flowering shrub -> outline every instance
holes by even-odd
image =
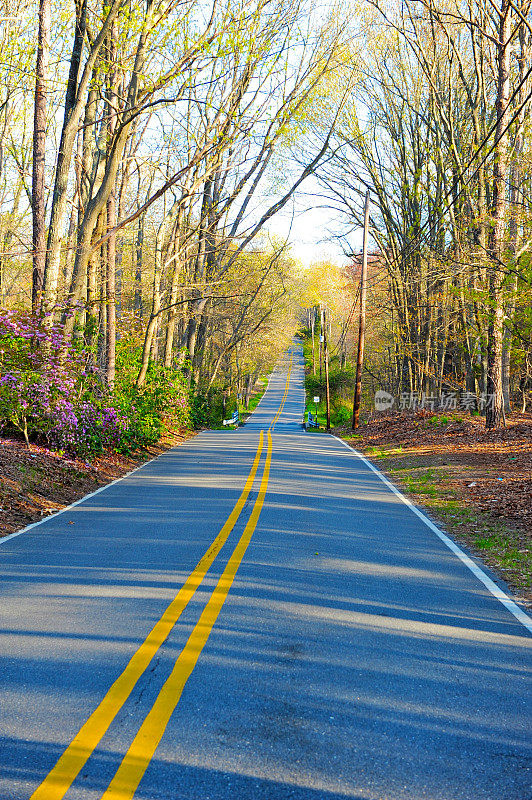
[[[185,382],[180,372],[153,365],[149,370],[146,386],[138,391],[134,381],[140,358],[140,347],[129,339],[119,343],[117,358],[118,370],[115,392],[110,393],[95,368],[91,366],[91,355],[80,348],[69,348],[66,356],[60,329],[43,327],[42,322],[22,313],[3,310],[0,314],[0,427],[15,428],[22,432],[28,444],[30,437],[43,439],[52,447],[79,455],[92,456],[108,448],[119,452],[129,452],[158,440],[166,424],[182,427],[189,424],[189,412]]]
[[[72,408],[65,404],[56,416],[53,424],[47,429],[47,440],[53,447],[80,455],[90,456],[100,453],[105,449],[123,451],[124,432],[129,430],[129,422],[127,417],[119,414],[113,406],[99,407],[96,403],[89,401],[82,401]]]
[[[40,321],[26,315],[12,311],[2,311],[0,315],[0,424],[10,424],[23,433],[27,441],[30,434],[42,434],[47,440],[51,427],[75,426],[75,415],[72,399],[81,365],[81,353],[61,361],[57,355],[63,339],[56,328],[45,329]]]

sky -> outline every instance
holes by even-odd
[[[301,187],[295,201],[291,202],[271,220],[268,229],[279,236],[288,238],[292,248],[292,256],[307,266],[316,261],[329,260],[341,266],[347,264],[349,259],[344,252],[358,252],[362,247],[362,230],[356,232],[348,238],[342,236],[342,229],[345,224],[345,218],[339,211],[332,209],[332,203],[328,200],[316,179],[311,176]]]

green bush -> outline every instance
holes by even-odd
[[[148,369],[145,385],[139,389],[134,382],[140,368],[141,354],[141,347],[131,340],[121,339],[117,346],[117,377],[113,394],[113,405],[128,419],[129,425],[124,432],[116,449],[122,452],[129,452],[137,447],[156,443],[166,427],[176,428],[187,427],[191,424],[191,416],[188,395],[187,381],[181,370],[165,367],[161,364],[151,363]]]
[[[344,426],[352,424],[352,409],[344,405],[335,410],[333,417],[333,425]]]
[[[224,409],[224,392],[222,388],[218,387],[211,387],[206,394],[196,394],[192,391],[189,399],[190,407],[190,420],[193,427],[220,427],[224,418],[230,417],[233,412],[237,407],[237,399],[235,395],[226,396]]]
[[[207,396],[200,394],[191,396],[189,400],[190,410],[190,421],[193,428],[200,428],[208,426],[209,414],[209,408]]]

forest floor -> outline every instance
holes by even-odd
[[[168,432],[157,444],[141,450],[131,456],[108,453],[96,458],[91,462],[63,455],[34,444],[28,449],[24,442],[0,437],[0,538],[7,535],[62,509],[85,495],[122,476],[168,449],[178,445],[198,432],[183,430],[175,432]]]
[[[414,413],[391,412],[374,413],[369,420],[360,426],[356,435],[346,428],[336,428],[334,433],[368,456],[384,473],[419,505],[425,508],[433,519],[439,522],[455,540],[464,544],[508,584],[517,600],[532,608],[532,414],[513,415],[505,429],[487,432],[482,418],[435,414],[425,411]]]

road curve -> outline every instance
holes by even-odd
[[[69,509],[16,536],[0,541],[0,800],[278,800],[531,800],[530,675],[532,638],[529,632],[425,523],[364,462],[330,435],[303,432],[304,391],[301,347],[295,344],[271,376],[267,392],[249,421],[240,430],[205,432]]]

